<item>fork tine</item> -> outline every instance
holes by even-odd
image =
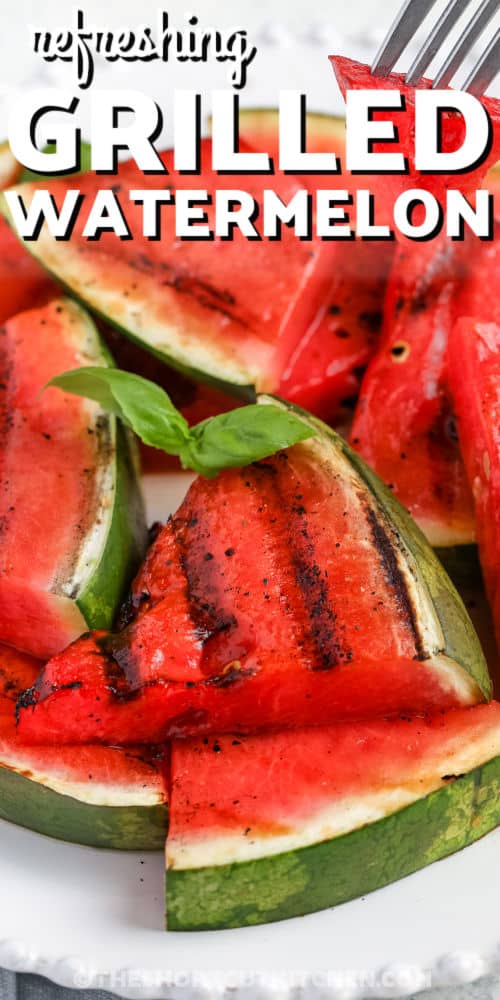
[[[469,5],[472,0],[449,0],[448,4],[438,19],[428,38],[412,64],[406,76],[406,84],[416,86],[420,82],[427,68],[461,15]]]
[[[460,67],[464,59],[487,26],[500,6],[500,0],[483,0],[463,34],[458,40],[441,68],[436,75],[433,84],[433,88],[442,87],[447,87]]]
[[[400,56],[411,40],[414,34],[434,5],[437,0],[406,0],[384,40],[376,56],[371,68],[373,74],[382,77],[389,74]]]
[[[465,82],[462,88],[478,98],[483,95],[500,70],[500,28],[499,28],[474,69]]]

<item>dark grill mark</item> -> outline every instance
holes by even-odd
[[[142,252],[129,263],[131,267],[144,273],[150,273],[157,269],[164,274],[163,284],[172,288],[180,294],[190,296],[202,307],[219,313],[245,329],[249,329],[250,323],[236,312],[237,304],[235,297],[227,290],[222,290],[208,282],[176,271],[173,265],[163,261],[157,265]]]
[[[106,678],[106,686],[112,697],[119,701],[128,701],[138,696],[144,686],[141,676],[140,666],[131,648],[131,639],[130,632],[125,631],[118,634],[112,634],[97,640],[103,662],[103,667]]]
[[[425,649],[419,629],[415,611],[404,576],[399,566],[392,543],[381,520],[373,509],[367,506],[365,510],[371,532],[373,543],[379,555],[381,565],[387,582],[394,592],[398,605],[406,620],[408,626],[412,632],[416,653],[415,659],[422,660],[429,659],[430,655]]]
[[[180,519],[173,519],[172,523],[179,548],[181,566],[186,580],[190,617],[193,623],[198,641],[204,646],[213,638],[236,627],[237,623],[235,616],[220,608],[206,598],[210,590],[210,578],[213,572],[220,572],[214,560],[204,558],[202,570],[189,539],[185,535],[185,528],[198,527],[198,518],[192,518],[190,522],[186,522]]]
[[[290,505],[288,497],[281,490],[279,476],[275,475],[273,479],[268,480],[277,495],[278,504],[284,512],[283,525],[288,528],[287,541],[296,580],[308,619],[303,626],[304,634],[301,645],[308,639],[312,640],[314,655],[313,670],[327,670],[343,662],[349,662],[352,658],[352,651],[343,645],[337,633],[336,625],[337,617],[329,599],[327,585],[320,566],[315,561],[314,544],[308,533],[307,512],[305,505],[296,502],[297,492]],[[267,472],[271,467],[263,463],[254,463],[253,468]],[[278,472],[277,468],[272,465],[273,471]]]

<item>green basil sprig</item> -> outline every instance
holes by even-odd
[[[210,478],[224,468],[245,466],[316,435],[314,430],[296,415],[275,405],[248,405],[210,418],[191,427],[174,405],[166,392],[154,383],[140,376],[122,370],[99,367],[82,367],[56,376],[48,384],[75,395],[94,399],[104,409],[117,415],[144,443],[179,457],[182,466]]]

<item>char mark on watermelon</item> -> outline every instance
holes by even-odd
[[[158,850],[162,848],[167,825],[166,755],[163,747],[131,746],[126,748],[85,745],[78,748],[77,754],[72,747],[28,747],[23,745],[16,730],[15,717],[16,698],[35,680],[42,666],[39,660],[0,644],[0,818],[56,838],[89,846],[127,850]]]
[[[292,727],[466,705],[489,696],[490,686],[485,662],[465,608],[422,536],[374,475],[338,436],[316,421],[318,436],[273,458],[241,470],[226,470],[214,480],[196,479],[179,510],[158,536],[132,589],[133,620],[116,638],[102,632],[89,635],[49,662],[31,692],[29,704],[19,703],[19,732],[28,742],[160,742],[169,736],[212,731],[246,731],[279,726]],[[378,547],[373,539],[375,521]]]

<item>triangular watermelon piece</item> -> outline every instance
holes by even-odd
[[[247,737],[223,736],[172,743],[170,822],[167,844],[167,922],[169,929],[184,931],[235,927],[279,920],[326,908],[365,894],[413,872],[470,844],[500,824],[500,703],[449,712],[432,717],[376,721]]]
[[[377,221],[392,223],[394,201],[403,191],[415,188],[427,189],[444,205],[447,188],[457,189],[467,196],[482,186],[482,181],[487,171],[500,157],[500,101],[484,96],[481,100],[491,118],[493,129],[491,150],[482,164],[473,170],[464,173],[444,174],[423,173],[415,168],[414,151],[415,129],[415,87],[406,85],[404,74],[391,73],[383,77],[374,76],[367,65],[336,55],[330,57],[338,84],[344,98],[347,90],[387,90],[398,89],[405,99],[405,111],[373,111],[374,120],[394,120],[398,129],[398,142],[376,142],[373,152],[402,152],[408,160],[408,169],[405,174],[366,174],[367,185],[377,196]],[[464,135],[464,123],[460,114],[449,112],[444,115],[441,133],[441,147],[444,153],[453,151],[461,145]],[[433,85],[431,80],[423,79],[417,89],[428,89]]]
[[[19,732],[29,742],[158,742],[172,735],[217,731],[250,731],[268,727],[295,726],[468,705],[489,696],[490,688],[485,660],[465,608],[424,538],[380,481],[333,431],[313,421],[318,436],[275,457],[240,470],[226,470],[213,481],[196,479],[181,507],[159,535],[133,587],[128,628],[113,637],[101,632],[84,638],[47,664],[34,688],[23,695],[19,705]]]

